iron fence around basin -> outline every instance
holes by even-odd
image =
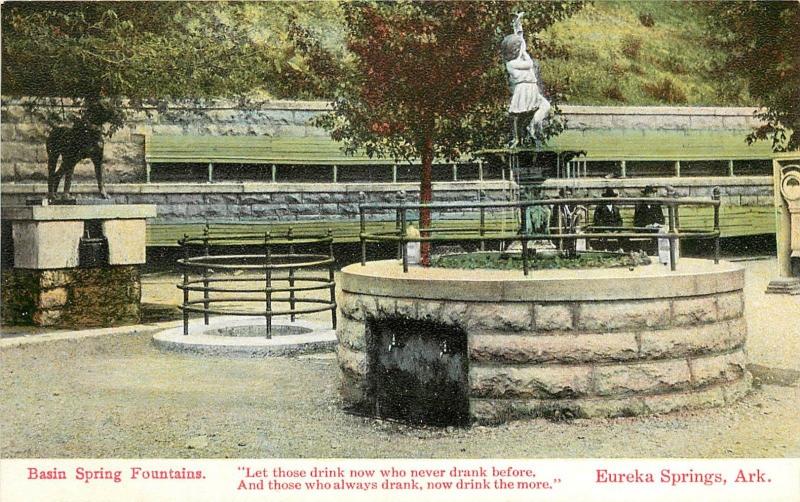
[[[720,249],[720,190],[715,186],[711,198],[669,197],[574,197],[533,200],[428,203],[408,203],[402,200],[396,203],[359,204],[361,256],[361,266],[366,265],[368,242],[397,243],[397,254],[402,263],[404,272],[408,272],[408,242],[478,242],[482,251],[489,242],[501,243],[520,241],[524,276],[529,274],[528,242],[538,240],[557,240],[561,249],[568,240],[583,239],[602,242],[610,240],[633,239],[656,241],[660,239],[667,239],[669,244],[669,262],[671,271],[676,271],[678,243],[683,240],[714,240],[714,264],[719,263]],[[640,203],[659,204],[667,208],[666,232],[655,233],[652,228],[616,226],[594,227],[588,224],[586,232],[563,232],[560,223],[557,228],[548,226],[546,233],[532,231],[527,226],[526,209],[535,206],[567,206],[582,207],[588,216],[588,208],[608,204],[620,207],[635,206]],[[418,215],[422,208],[430,209],[432,222],[437,213],[468,209],[479,213],[478,224],[471,227],[459,226],[455,231],[445,226],[419,228],[420,237],[408,236],[410,215]],[[684,228],[680,227],[680,207],[701,206],[713,208],[713,225],[711,230]],[[394,231],[367,233],[366,228],[367,214],[372,211],[381,213],[394,212],[396,221]],[[511,210],[515,212],[515,227],[499,229],[486,226],[486,213],[490,210]]]
[[[332,229],[324,235],[295,234],[292,228],[279,234],[246,232],[213,234],[207,225],[202,235],[196,236],[185,235],[178,242],[184,256],[177,260],[182,272],[182,283],[176,286],[184,292],[180,308],[183,314],[183,334],[189,335],[189,313],[203,314],[205,326],[209,324],[209,315],[262,316],[265,321],[265,334],[268,339],[272,337],[272,317],[288,315],[293,323],[298,315],[330,311],[332,327],[336,328],[336,315],[333,244]],[[259,307],[243,309],[228,304],[253,304]],[[324,297],[310,297],[308,292],[325,291]],[[326,252],[312,252],[320,249]]]

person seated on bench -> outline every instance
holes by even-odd
[[[593,226],[596,227],[598,232],[611,232],[618,231],[622,226],[622,219],[618,207],[612,202],[604,202],[596,207],[593,218]],[[622,243],[617,239],[604,239],[596,245],[598,249],[612,251],[620,248]],[[612,188],[608,187],[604,191],[600,196],[604,198],[611,198],[619,196]],[[606,227],[616,227],[616,230],[612,228],[603,228]]]
[[[658,232],[656,225],[664,226],[665,218],[663,213],[661,204],[656,202],[641,202],[636,204],[633,219],[635,230],[638,232]],[[657,244],[657,240],[651,239],[644,241],[639,241],[638,249],[645,252],[649,255],[654,255],[658,253]],[[642,192],[643,197],[652,197],[658,192],[653,186],[647,185]]]

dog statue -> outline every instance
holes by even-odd
[[[62,178],[64,178],[64,195],[69,194],[75,166],[81,161],[88,158],[93,162],[99,191],[102,198],[109,198],[104,187],[102,163],[103,159],[104,143],[102,129],[82,121],[78,121],[71,128],[63,127],[57,127],[52,130],[46,141],[46,148],[48,159],[48,196],[55,196]],[[61,157],[61,167],[57,169],[58,158]]]
[[[86,102],[81,115],[74,120],[72,127],[53,127],[46,141],[46,148],[48,159],[48,197],[54,197],[58,189],[61,179],[64,178],[64,195],[68,197],[75,167],[80,161],[87,159],[91,160],[94,166],[99,191],[102,198],[108,198],[104,185],[103,174],[104,124],[112,124],[121,120],[113,106],[97,98],[89,98]],[[58,158],[61,157],[61,166],[57,170]]]

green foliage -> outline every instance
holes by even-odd
[[[797,45],[800,38],[800,5],[797,1],[785,2],[760,2],[748,1],[712,3],[706,6],[710,32],[716,35],[715,42],[726,56],[720,59],[713,69],[718,79],[725,82],[746,82],[750,93],[766,110],[759,115],[767,124],[755,131],[747,140],[770,139],[775,150],[797,150],[800,146],[800,122],[800,52]]]
[[[126,98],[134,108],[141,108],[145,103],[172,98],[197,98],[230,96],[247,92],[263,83],[264,54],[239,25],[243,25],[243,8],[227,8],[223,19],[217,3],[139,2],[15,2],[4,5],[2,23],[3,64],[2,75],[5,95],[38,97],[30,103],[33,110],[58,103],[64,98],[78,106],[77,111],[44,117],[51,123],[75,121],[85,113],[86,103],[100,100],[110,112],[109,133],[121,125],[124,118],[122,102]]]
[[[631,267],[650,264],[650,258],[641,253],[623,254],[592,252],[580,253],[575,257],[568,257],[555,254],[538,254],[528,260],[530,268],[534,270],[559,269],[578,269],[624,267]],[[477,252],[473,253],[437,256],[433,258],[432,263],[433,267],[464,269],[523,270],[523,263],[520,256],[494,252]]]
[[[596,1],[569,18],[556,23],[541,34],[542,42],[554,48],[552,57],[542,62],[542,76],[548,86],[563,89],[566,103],[584,105],[651,105],[684,104],[696,106],[752,105],[740,78],[719,80],[711,71],[714,62],[724,60],[727,51],[711,43],[711,35],[705,22],[706,13],[701,5],[689,2],[648,1],[626,2]]]
[[[687,99],[686,95],[682,88],[669,77],[664,77],[660,82],[643,84],[642,88],[646,94],[664,103],[673,104],[682,104],[686,103]]]

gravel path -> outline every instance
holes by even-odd
[[[749,355],[757,387],[751,395],[729,408],[677,413],[665,416],[559,422],[537,420],[513,422],[502,426],[461,429],[412,428],[401,424],[349,415],[342,411],[337,393],[338,372],[333,354],[281,359],[216,359],[161,352],[151,345],[150,335],[119,335],[23,345],[1,349],[0,450],[2,457],[171,457],[175,458],[278,457],[507,457],[800,457],[800,358],[800,298],[762,294],[775,269],[775,260],[747,261],[747,311],[749,330]],[[149,276],[144,287],[145,302],[165,304],[175,301],[174,281],[168,276]]]

